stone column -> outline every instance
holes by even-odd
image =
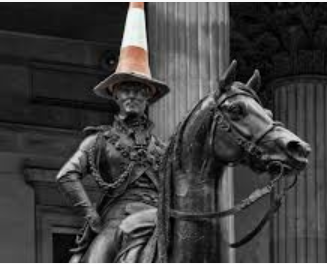
[[[150,60],[152,72],[154,77],[167,83],[171,90],[170,94],[160,101],[150,109],[150,116],[156,121],[157,134],[161,137],[166,139],[170,136],[177,124],[191,107],[201,98],[209,92],[215,87],[217,79],[221,72],[225,70],[229,63],[229,19],[228,4],[224,3],[148,3],[147,8],[147,21],[148,27]]]
[[[156,125],[156,134],[167,140],[177,125],[196,102],[216,87],[218,77],[227,67],[229,63],[229,10],[228,3],[151,3],[147,4],[147,18],[151,69],[154,77],[167,83],[171,90],[170,94],[151,107],[150,116]],[[223,206],[228,207],[233,203],[232,178],[230,172],[225,178],[222,188],[221,195],[224,199]],[[232,219],[222,225],[230,239],[232,233]],[[232,261],[230,251],[226,249],[222,257],[223,262]]]
[[[274,262],[326,262],[326,210],[327,202],[326,197],[327,147],[327,109],[326,105],[327,97],[327,77],[313,76],[295,76],[291,78],[284,78],[273,82],[270,87],[274,92],[274,111],[277,120],[281,120],[289,129],[297,134],[311,145],[312,151],[309,161],[309,166],[305,172],[300,174],[297,186],[288,194],[285,202],[274,222],[273,235],[273,250]]]

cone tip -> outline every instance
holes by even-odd
[[[144,9],[144,2],[130,2],[130,4],[129,8],[137,8]]]

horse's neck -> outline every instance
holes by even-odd
[[[212,151],[212,146],[209,145],[209,140],[213,114],[213,108],[215,104],[212,96],[209,96],[204,99],[193,109],[180,129],[181,129],[179,146],[180,150],[179,151],[181,159],[181,166],[184,171],[203,172],[205,171],[209,174],[214,170],[217,177],[217,173],[223,172],[225,165],[215,160]]]
[[[213,114],[213,109],[210,105],[210,97],[199,104],[181,124],[171,146],[174,146],[173,155],[170,160],[174,163],[170,174],[167,174],[165,185],[165,199],[165,204],[167,204],[176,210],[184,212],[197,213],[220,211],[220,198],[219,193],[224,166],[215,160],[212,153],[208,152],[208,143]],[[220,233],[219,222],[211,221],[204,222],[200,221],[193,222],[176,220],[172,221],[167,220],[169,227],[171,237],[169,239],[172,244],[170,255],[172,262],[218,262],[220,259],[220,252],[218,248],[220,245]]]

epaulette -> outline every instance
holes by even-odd
[[[100,126],[89,126],[83,129],[83,133],[86,135],[89,135],[100,132],[105,132],[111,129],[113,127],[109,125],[102,125]]]

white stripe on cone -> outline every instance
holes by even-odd
[[[145,14],[143,9],[137,8],[130,8],[127,15],[124,33],[121,49],[122,49],[128,46],[136,46],[142,48],[147,51],[148,50],[147,43],[146,33],[145,20]]]

